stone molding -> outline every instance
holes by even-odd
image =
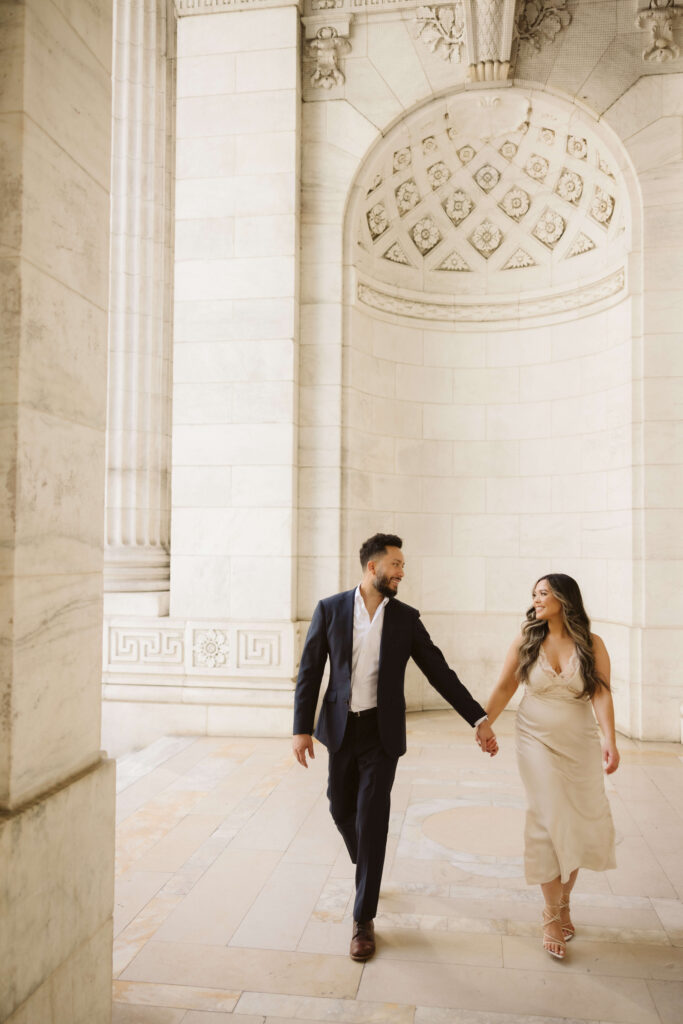
[[[341,17],[306,17],[302,19],[304,26],[305,40],[303,49],[304,57],[313,64],[309,76],[310,84],[315,88],[330,89],[344,84],[345,77],[340,60],[351,52],[351,45],[348,39],[351,19],[346,15]]]
[[[636,27],[649,30],[651,37],[650,44],[642,52],[643,61],[660,63],[679,59],[680,53],[680,48],[674,40],[673,35],[674,22],[683,15],[683,6],[674,0],[649,0],[649,6],[638,12],[635,22]]]
[[[259,623],[250,621],[218,620],[182,620],[165,618],[105,617],[103,647],[103,678],[105,683],[141,683],[176,686],[180,683],[209,685],[213,688],[243,688],[264,680],[291,689],[298,665],[300,627],[298,623],[286,622]]]
[[[294,0],[289,1],[285,0],[174,0],[176,13],[178,17],[235,11],[274,8],[289,6],[302,6]]]
[[[566,10],[567,0],[459,0],[425,5],[419,0],[301,0],[295,5],[301,8],[308,42],[303,55],[316,63],[310,77],[312,86],[327,89],[344,84],[345,77],[339,63],[342,56],[350,52],[349,25],[355,13],[367,15],[414,11],[415,34],[436,57],[452,63],[461,63],[465,54],[470,82],[503,81],[508,79],[516,47],[521,43],[529,43],[539,50],[544,42],[553,42],[557,34],[571,23],[571,14]],[[292,6],[284,0],[174,0],[178,16]],[[346,20],[346,30],[341,32],[335,21],[342,15]]]
[[[383,291],[360,280],[357,286],[357,298],[360,303],[381,312],[398,316],[431,321],[466,323],[492,323],[521,320],[550,316],[580,309],[619,295],[625,290],[625,269],[622,267],[600,280],[585,286],[551,295],[529,298],[521,297],[513,301],[469,302],[449,296],[427,302],[419,298],[409,298]]]
[[[355,13],[367,15],[415,11],[415,33],[438,58],[454,63],[462,63],[465,51],[470,81],[507,81],[514,58],[513,50],[520,43],[528,43],[538,50],[546,42],[553,42],[557,34],[571,23],[571,15],[566,8],[569,0],[456,0],[426,5],[420,0],[295,0],[303,15],[303,22],[328,17],[324,29],[335,27],[329,18],[343,13],[350,20]],[[178,16],[293,6],[285,0],[174,0]],[[326,46],[317,47],[315,55],[324,65],[312,85],[328,88],[343,83],[343,74],[337,65],[341,52],[331,44],[334,35],[322,35],[319,40]]]

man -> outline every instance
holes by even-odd
[[[472,697],[431,640],[416,609],[394,599],[405,571],[401,537],[379,533],[366,540],[359,551],[363,578],[358,588],[321,600],[315,610],[302,655],[295,694],[293,751],[300,764],[307,768],[307,755],[314,757],[312,734],[318,697],[326,660],[330,658],[330,676],[314,736],[329,749],[328,795],[331,813],[356,867],[356,892],[350,956],[357,961],[366,961],[375,951],[374,926],[387,840],[391,792],[398,758],[406,751],[404,677],[407,660],[412,657],[432,685],[476,731],[476,740],[482,750],[494,756],[498,745],[482,707]]]

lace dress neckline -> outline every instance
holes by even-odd
[[[578,666],[578,656],[575,648],[564,671],[556,672],[550,663],[542,646],[539,649],[539,661],[543,671],[552,678],[569,679],[576,673]]]

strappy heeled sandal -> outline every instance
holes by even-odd
[[[566,940],[554,938],[546,929],[548,925],[555,923],[561,924],[560,909],[560,905],[551,905],[545,904],[543,911],[543,947],[546,952],[553,957],[561,960],[565,958],[566,944]],[[550,944],[561,947],[559,951],[550,948]]]
[[[566,942],[570,942],[573,938],[575,934],[575,929],[574,924],[561,924],[563,937]],[[569,913],[570,904],[570,898],[562,896],[559,904],[560,914],[564,909]]]

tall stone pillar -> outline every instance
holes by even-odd
[[[114,26],[112,213],[110,291],[105,588],[108,594],[125,593],[127,598],[107,599],[107,611],[168,613],[169,579],[171,346],[172,324],[173,152],[175,16],[171,0],[116,0]]]
[[[165,733],[289,734],[299,629],[295,605],[298,406],[298,229],[300,92],[299,81],[299,15],[296,5],[240,10],[178,2],[173,394],[172,521],[170,615],[144,618],[124,613],[108,618],[105,639],[105,734],[114,752],[146,743]]]
[[[0,359],[0,908],[0,1020],[18,1024],[49,1020],[55,1024],[107,1024],[110,1020],[114,826],[114,766],[100,752],[100,706],[107,331],[111,88],[111,14],[107,4],[56,5],[38,0],[16,0],[1,6],[2,72],[0,76],[0,296],[4,327]]]

